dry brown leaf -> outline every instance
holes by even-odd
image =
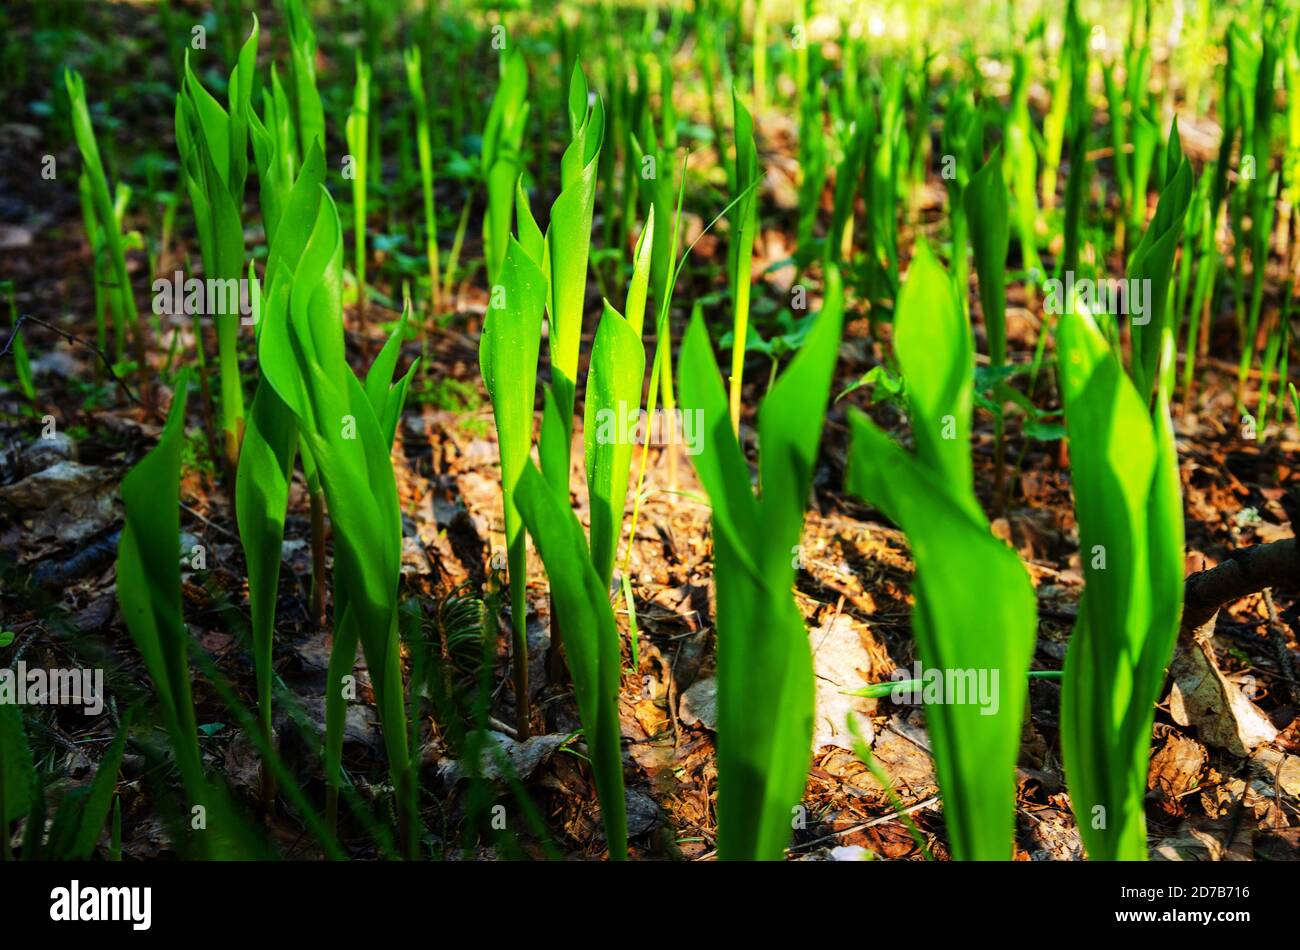
[[[1211,638],[1195,637],[1188,643],[1180,640],[1170,671],[1174,684],[1169,697],[1171,716],[1180,725],[1197,727],[1199,739],[1208,744],[1242,758],[1275,738],[1278,732],[1265,714],[1246,697],[1237,686],[1226,678],[1218,666]]]

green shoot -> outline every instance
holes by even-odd
[[[327,779],[331,796],[329,815],[332,824],[341,776],[342,725],[358,640],[363,648],[374,687],[398,808],[403,843],[408,856],[414,847],[414,778],[409,761],[397,626],[397,590],[400,570],[401,528],[396,485],[389,452],[414,366],[397,385],[390,384],[404,327],[400,324],[373,364],[363,387],[348,365],[344,353],[341,292],[342,239],[337,210],[323,188],[296,187],[291,200],[302,203],[302,209],[277,231],[267,270],[274,269],[262,299],[263,325],[257,344],[264,377],[291,412],[317,466],[334,527],[335,549],[334,605],[335,619],[327,696]],[[312,144],[305,167],[321,162],[319,144]]]
[[[1146,852],[1144,802],[1154,712],[1179,626],[1183,591],[1183,529],[1180,482],[1165,381],[1159,381],[1154,415],[1148,411],[1147,393],[1128,380],[1106,339],[1086,309],[1078,302],[1059,318],[1058,343],[1075,500],[1086,583],[1066,658],[1061,711],[1061,742],[1071,803],[1088,856],[1101,860],[1145,860]],[[1172,361],[1172,333],[1165,330],[1162,360]]]
[[[346,123],[346,137],[352,162],[353,235],[354,241],[354,272],[357,283],[357,300],[360,313],[364,316],[367,304],[366,279],[367,176],[367,151],[370,104],[370,67],[358,54],[356,60],[356,76],[353,106]]]
[[[711,500],[717,610],[718,718],[718,852],[720,859],[781,859],[791,836],[793,811],[801,802],[810,762],[814,690],[812,658],[807,629],[792,594],[797,551],[841,333],[843,292],[837,267],[827,264],[824,308],[805,344],[759,408],[761,494],[755,498],[746,461],[730,425],[727,402],[705,325],[697,312],[683,341],[681,385],[682,406],[699,417],[705,434],[703,448],[692,460]]]
[[[1034,649],[1036,604],[1031,580],[1015,552],[993,536],[973,492],[970,440],[974,369],[970,329],[951,290],[951,281],[924,244],[919,245],[900,296],[895,329],[895,353],[906,381],[917,452],[911,456],[860,412],[851,414],[852,437],[848,490],[876,505],[907,533],[915,563],[913,629],[922,663],[951,681],[954,676],[988,676],[992,686],[986,703],[965,696],[944,695],[942,703],[927,703],[927,719],[953,855],[959,860],[1007,860],[1012,854],[1015,805],[1015,771],[1026,692],[1023,684]]]
[[[175,127],[184,180],[194,213],[206,279],[223,281],[227,287],[235,287],[246,272],[242,210],[247,169],[248,117],[258,39],[257,20],[230,76],[228,110],[220,105],[206,90],[191,69],[187,51],[184,82],[176,104]],[[237,344],[241,317],[238,294],[225,293],[212,317],[216,325],[224,458],[228,479],[233,482],[245,426],[245,407],[239,367]]]
[[[736,147],[735,170],[732,179],[736,204],[733,212],[731,238],[728,250],[728,273],[733,305],[733,335],[729,398],[729,408],[733,431],[739,436],[741,396],[752,279],[752,257],[757,221],[757,159],[752,118],[733,88],[733,103]]]
[[[149,383],[144,334],[127,268],[121,226],[114,207],[85,97],[84,81],[77,71],[67,70],[64,77],[71,108],[73,131],[83,163],[83,173],[87,177],[91,201],[99,228],[98,234],[106,250],[116,287],[114,296],[118,303],[117,316],[124,326],[129,322],[134,335],[135,353],[142,399],[148,401]],[[93,247],[94,235],[88,235]]]
[[[436,320],[440,313],[439,251],[437,234],[430,124],[419,47],[411,47],[404,52],[404,62],[407,85],[415,107],[416,129],[416,143],[423,198],[426,252],[430,284],[430,320]],[[427,323],[423,323],[422,339],[427,331]]]
[[[497,284],[497,276],[507,251],[516,185],[522,168],[522,139],[530,108],[527,98],[528,78],[526,64],[521,53],[515,50],[505,59],[498,88],[490,109],[483,136],[481,171],[487,192],[488,208],[483,221],[483,240],[489,288]]]
[[[620,648],[618,634],[607,585],[598,577],[579,521],[532,462],[526,461],[519,479],[518,507],[545,565],[551,585],[555,623],[565,630],[565,650],[601,808],[610,860],[627,859],[627,824],[617,697],[620,679]],[[548,406],[555,407],[548,388]]]
[[[533,442],[537,366],[546,293],[545,274],[519,241],[507,234],[508,244],[497,275],[499,292],[494,291],[484,324],[479,349],[480,369],[493,407],[501,461],[502,487],[512,625],[517,737],[525,740],[530,734],[530,722],[526,619],[527,556],[522,524],[517,505],[519,478],[528,462]]]

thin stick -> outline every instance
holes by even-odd
[[[788,854],[809,849],[819,844],[836,839],[842,836],[859,832],[871,827],[900,820],[905,815],[910,815],[939,803],[940,799],[937,794],[904,809],[899,813],[886,815],[837,831],[816,839],[793,846],[787,849]]]
[[[125,393],[131,401],[142,408],[150,409],[114,371],[112,362],[102,349],[92,343],[41,319],[28,314],[21,314],[15,324],[8,340],[0,351],[0,358],[8,354],[24,323],[31,322],[50,330],[72,343],[88,348],[102,361],[112,379]],[[157,410],[149,410],[157,415]]]

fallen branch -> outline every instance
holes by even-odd
[[[1300,555],[1294,538],[1284,540],[1253,546],[1232,552],[1225,561],[1214,567],[1191,575],[1185,581],[1184,606],[1181,626],[1185,634],[1200,627],[1212,619],[1220,608],[1249,595],[1274,587],[1300,589]]]

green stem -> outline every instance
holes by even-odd
[[[244,428],[244,404],[237,348],[237,338],[240,317],[236,313],[215,316],[217,330],[219,374],[220,378],[222,427],[224,435],[224,454],[228,477],[232,485],[237,466]],[[137,337],[139,331],[137,318]]]
[[[311,541],[312,563],[311,608],[312,617],[318,628],[323,628],[325,621],[325,542],[324,519],[325,506],[324,493],[318,485],[316,490],[310,492]]]
[[[527,575],[527,559],[524,533],[520,530],[515,543],[508,548],[508,575],[510,580],[513,674],[515,682],[517,739],[522,742],[531,736],[531,717],[528,668],[526,579]],[[551,657],[558,657],[558,625],[552,612],[552,635],[557,637],[557,642],[551,644]]]
[[[738,266],[730,383],[729,404],[733,431],[739,438],[739,423],[742,385],[750,296],[749,267],[747,262],[741,262]],[[665,398],[665,409],[669,408],[668,402]]]
[[[327,785],[327,825],[331,836],[337,832],[338,795],[342,780],[342,749],[348,697],[344,694],[344,676],[350,676],[355,662],[357,645],[357,632],[354,624],[342,620],[340,613],[336,610],[335,632],[328,665],[325,704],[326,731],[325,740],[325,773]]]

